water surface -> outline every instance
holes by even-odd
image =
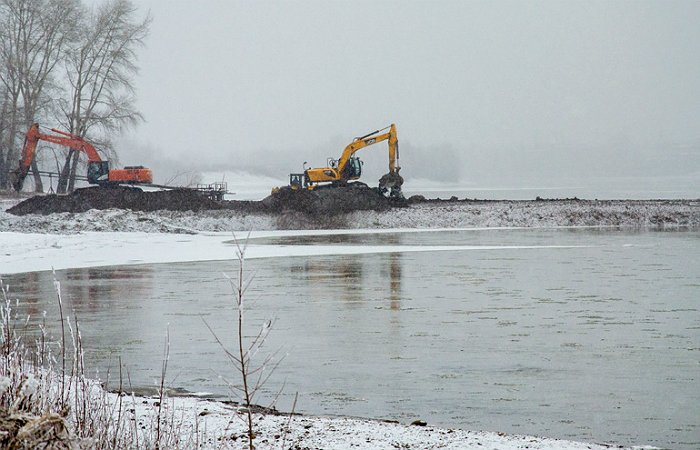
[[[264,389],[267,399],[283,387],[278,407],[289,410],[294,392],[299,392],[298,410],[318,414],[358,415],[411,421],[419,418],[436,425],[629,444],[647,444],[687,449],[700,447],[700,390],[697,385],[700,374],[700,232],[634,232],[605,229],[495,230],[289,237],[251,241],[251,245],[397,245],[395,253],[261,259],[245,261],[246,274],[254,276],[245,297],[247,334],[255,334],[265,319],[276,319],[265,349],[288,353]],[[210,325],[227,346],[233,344],[235,310],[231,286],[221,272],[236,275],[237,261],[110,267],[59,271],[65,308],[78,317],[90,363],[104,375],[121,355],[133,386],[157,385],[167,330],[170,342],[169,381],[172,386],[227,395],[226,380],[237,381],[234,372],[204,322]],[[20,316],[31,313],[30,328],[46,310],[49,329],[57,336],[59,321],[50,272],[6,276],[20,300]],[[401,245],[455,245],[500,246],[504,248],[402,253]]]

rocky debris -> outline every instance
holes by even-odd
[[[282,215],[292,212],[302,213],[315,216],[340,214],[361,210],[385,211],[391,208],[392,202],[377,191],[361,183],[354,183],[346,187],[330,188],[320,188],[313,191],[284,188],[260,201],[213,201],[198,191],[190,189],[181,189],[144,192],[141,188],[124,186],[106,187],[92,187],[79,189],[68,195],[43,195],[29,198],[6,211],[14,215],[37,214],[44,215],[65,212],[79,213],[94,209],[126,209],[134,211],[155,211],[159,210],[182,211],[195,211],[227,209],[251,213],[264,213]]]
[[[454,204],[465,203],[475,204],[482,203],[495,203],[508,202],[512,200],[496,200],[486,199],[466,198],[460,199],[456,196],[452,196],[449,198],[444,199],[439,197],[435,198],[427,198],[421,194],[417,194],[409,197],[406,201],[407,204],[420,204],[422,203],[433,204],[456,203]]]

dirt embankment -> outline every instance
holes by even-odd
[[[293,212],[308,214],[331,215],[360,210],[388,210],[392,207],[391,201],[373,189],[361,184],[345,188],[291,191],[284,189],[260,201],[213,201],[198,191],[187,189],[160,191],[144,191],[136,187],[119,186],[113,187],[92,187],[79,189],[68,195],[43,195],[31,197],[6,211],[15,215],[38,214],[46,215],[54,213],[67,212],[79,213],[94,209],[127,209],[135,211],[155,211],[159,210],[182,211],[194,211],[227,209],[255,213],[282,214]]]
[[[178,190],[145,192],[138,188],[119,186],[115,187],[94,187],[79,189],[68,195],[40,195],[32,197],[7,210],[11,214],[19,215],[32,214],[48,214],[64,212],[83,212],[93,209],[108,209],[112,208],[145,211],[154,211],[163,209],[186,210],[221,209],[218,204],[201,195],[195,191],[187,190]]]

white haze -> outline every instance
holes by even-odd
[[[700,196],[700,2],[688,1],[555,2],[551,1],[450,2],[404,1],[303,2],[185,1],[144,0],[137,3],[142,13],[150,12],[154,19],[147,45],[140,54],[141,71],[136,83],[139,106],[148,121],[123,137],[120,161],[151,165],[160,183],[182,172],[210,173],[245,172],[284,181],[290,172],[300,172],[305,161],[314,166],[324,166],[327,156],[337,157],[352,138],[396,122],[399,134],[402,172],[407,181],[425,179],[468,188],[537,188],[619,186],[607,192],[646,192],[648,196]],[[387,168],[386,145],[381,143],[362,151],[367,182],[372,185]]]

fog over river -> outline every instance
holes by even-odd
[[[700,233],[696,231],[637,231],[610,229],[494,229],[487,230],[279,237],[251,240],[250,245],[276,246],[280,257],[246,260],[245,272],[253,278],[245,298],[247,334],[255,335],[265,319],[275,319],[265,349],[285,357],[263,389],[268,400],[282,388],[277,406],[289,411],[295,391],[299,393],[297,408],[300,412],[396,419],[406,423],[419,418],[435,425],[584,440],[692,449],[700,447],[699,407],[700,347]],[[173,387],[225,396],[230,393],[223,379],[237,381],[234,372],[205,323],[228,345],[233,345],[235,308],[231,287],[223,272],[236,276],[237,260],[86,268],[57,271],[66,314],[78,318],[89,367],[99,367],[103,378],[110,369],[113,385],[120,355],[133,387],[153,386],[159,381],[166,331],[171,339],[167,381]],[[59,336],[58,308],[50,271],[4,276],[19,301],[18,318],[31,314],[28,326],[35,331],[45,310],[49,334]],[[396,252],[344,255],[284,256],[290,245],[334,245],[362,246],[395,245]],[[404,246],[489,246],[449,251],[402,252]]]

